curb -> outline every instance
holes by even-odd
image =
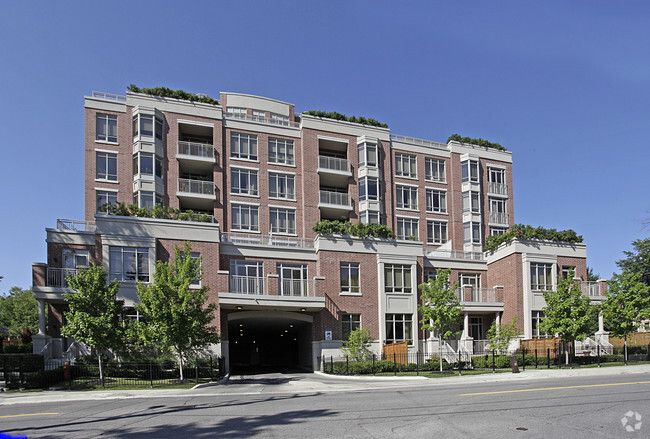
[[[203,388],[212,387],[224,384],[229,381],[230,373],[227,373],[221,380],[214,382],[213,382],[198,384],[191,388],[190,390],[200,389]]]

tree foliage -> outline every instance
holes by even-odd
[[[447,143],[454,141],[471,144],[482,146],[499,150],[506,151],[507,149],[500,144],[487,141],[487,140],[479,138],[477,139],[467,137],[463,137],[458,134],[453,134],[447,139]]]
[[[193,101],[215,105],[219,105],[219,101],[207,96],[201,96],[181,90],[175,90],[165,87],[144,88],[140,88],[133,84],[130,84],[126,89],[132,92],[151,95],[153,96],[168,97],[182,100]]]
[[[388,128],[388,125],[380,122],[372,118],[359,117],[353,116],[347,116],[343,114],[336,112],[329,112],[314,110],[310,110],[303,113],[306,114],[318,117],[350,122],[373,126],[377,127]]]
[[[107,203],[99,207],[100,211],[109,215],[142,217],[147,218],[155,218],[177,220],[201,222],[212,222],[213,218],[209,214],[195,212],[191,210],[182,211],[168,206],[163,206],[157,203],[153,208],[141,207],[137,205],[120,202],[116,204]]]
[[[561,231],[554,229],[547,229],[543,227],[533,227],[528,225],[518,224],[511,227],[507,232],[502,235],[493,235],[486,238],[485,242],[484,251],[492,251],[497,249],[501,243],[510,241],[514,238],[518,238],[528,240],[532,239],[547,240],[559,242],[579,243],[583,242],[583,238],[574,231],[570,229]]]
[[[633,251],[624,251],[626,258],[620,260],[616,262],[617,266],[625,272],[636,273],[640,274],[640,280],[646,285],[650,286],[650,238],[649,238],[632,241]]]
[[[600,278],[600,274],[594,273],[594,271],[592,267],[587,267],[587,281],[594,282],[599,280]]]
[[[380,224],[369,224],[361,222],[355,223],[332,220],[321,220],[311,229],[316,233],[325,235],[328,234],[334,234],[354,236],[362,238],[371,237],[387,239],[395,238],[395,235],[393,231],[390,227]]]
[[[585,339],[590,333],[592,312],[590,309],[590,298],[583,296],[578,284],[573,282],[571,274],[570,279],[558,278],[557,291],[544,291],[543,293],[546,304],[544,311],[544,317],[540,324],[540,329],[547,334],[557,334],[566,342]]]
[[[508,323],[497,324],[495,319],[487,332],[487,338],[489,341],[490,349],[496,350],[501,354],[506,354],[511,341],[513,339],[519,336],[521,332],[518,326],[517,316]]]
[[[637,331],[643,324],[643,320],[650,318],[650,288],[642,280],[642,273],[628,271],[624,271],[619,275],[614,275],[608,284],[608,289],[606,293],[606,299],[602,305],[602,309],[605,325],[610,334],[617,337],[625,337],[629,334]]]
[[[6,328],[10,337],[18,337],[25,334],[32,334],[38,332],[38,302],[33,296],[32,289],[24,290],[17,286],[11,288],[7,296],[0,296],[0,326]]]
[[[358,328],[352,331],[351,331],[348,339],[340,350],[346,355],[347,355],[356,361],[362,361],[370,359],[372,357],[372,353],[369,348],[373,341],[369,329],[365,328]]]
[[[445,270],[439,270],[435,279],[431,279],[427,282],[419,285],[421,302],[418,306],[418,310],[420,315],[420,322],[423,329],[428,330],[433,330],[442,339],[447,339],[453,336],[459,332],[456,327],[461,321],[461,314],[462,308],[457,294],[458,282],[450,286],[449,281],[449,276],[452,270],[449,269]]]
[[[184,249],[175,248],[175,255],[173,261],[167,262],[157,261],[153,281],[150,285],[138,283],[138,295],[141,302],[135,306],[144,318],[138,328],[145,344],[171,350],[177,355],[181,369],[181,379],[183,379],[183,363],[190,354],[208,345],[219,341],[217,330],[212,324],[217,306],[213,303],[206,304],[208,297],[208,287],[190,288],[191,283],[201,280],[201,260],[192,258],[190,244],[186,243]]]

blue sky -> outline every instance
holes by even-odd
[[[587,241],[588,265],[607,279],[617,268],[615,264],[634,239],[649,237],[644,222],[650,219],[649,182],[650,6],[647,2],[565,1],[528,2],[440,1],[216,2],[126,1],[104,2],[1,2],[0,6],[0,182],[2,186],[0,225],[0,293],[13,286],[30,287],[32,262],[46,261],[45,227],[54,227],[58,218],[83,219],[83,97],[94,90],[122,94],[130,82],[142,87],[166,86],[218,97],[219,91],[251,93],[295,103],[297,111],[316,109],[374,118],[389,124],[392,133],[444,142],[453,133],[499,142],[513,152],[515,222],[577,231]]]

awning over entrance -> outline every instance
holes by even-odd
[[[325,297],[317,297],[262,295],[227,293],[222,293],[219,293],[219,304],[221,309],[256,310],[290,311],[299,312],[316,312],[325,308]]]

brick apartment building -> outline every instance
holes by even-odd
[[[246,365],[315,367],[318,356],[336,354],[343,341],[356,326],[370,329],[378,352],[383,344],[407,340],[411,351],[437,352],[438,338],[421,330],[417,311],[418,285],[435,275],[438,269],[452,268],[451,281],[460,281],[459,297],[464,307],[464,322],[460,336],[445,348],[470,350],[484,339],[489,324],[517,317],[525,338],[539,336],[538,324],[544,304],[542,290],[554,288],[559,277],[574,269],[577,277],[586,279],[586,245],[559,242],[513,240],[491,253],[482,253],[486,236],[504,233],[514,222],[512,159],[511,152],[452,141],[447,144],[390,134],[389,129],[295,113],[294,105],[272,99],[236,93],[221,93],[219,106],[129,92],[124,96],[96,93],[85,97],[85,221],[59,220],[55,229],[47,229],[47,264],[33,263],[33,290],[40,304],[40,326],[34,350],[59,358],[69,345],[60,335],[66,305],[62,295],[67,290],[65,275],[91,263],[104,264],[111,277],[121,281],[120,296],[130,308],[137,301],[136,282],[151,280],[155,260],[168,260],[175,246],[189,240],[193,252],[202,257],[202,283],[210,288],[210,300],[218,304],[217,323],[223,341],[214,350],[227,357],[230,367]],[[316,234],[312,229],[321,218],[386,224],[398,234],[395,240]],[[149,207],[157,204],[202,214],[202,222],[108,215],[98,211],[101,204],[123,202]],[[583,282],[583,291],[598,300],[600,284]]]

